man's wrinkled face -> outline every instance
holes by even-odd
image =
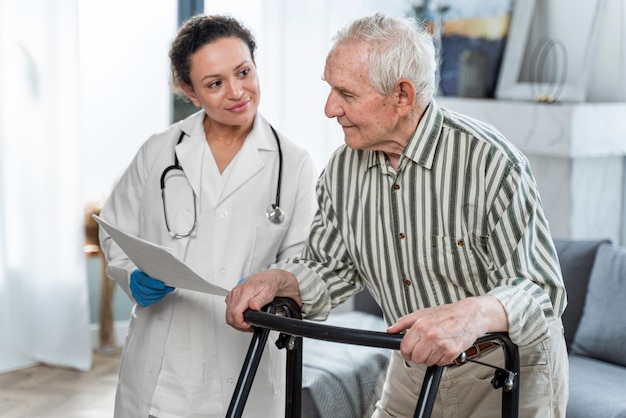
[[[327,58],[324,73],[324,78],[331,88],[325,107],[325,115],[330,118],[336,118],[344,132],[346,144],[353,149],[370,150],[380,150],[379,145],[385,141],[387,135],[393,127],[396,120],[396,112],[390,97],[383,95],[374,88],[369,79],[369,65],[370,45],[363,40],[354,40],[339,44],[330,52]]]

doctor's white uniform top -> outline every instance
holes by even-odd
[[[283,159],[280,207],[286,212],[283,224],[273,224],[266,217],[266,207],[275,201],[279,161],[277,145],[268,123],[257,113],[252,130],[239,151],[221,175],[206,141],[203,125],[204,111],[200,111],[146,141],[116,186],[101,212],[103,218],[119,228],[149,241],[172,248],[192,269],[210,281],[227,289],[234,287],[239,279],[265,269],[271,264],[300,253],[316,207],[314,185],[317,176],[308,153],[284,137],[280,137]],[[114,416],[121,418],[143,418],[152,415],[161,418],[224,417],[227,411],[252,334],[239,332],[225,324],[225,298],[178,288],[156,304],[146,307],[135,305],[123,351]],[[197,197],[197,227],[191,236],[180,239],[172,238],[166,229],[161,196],[160,177],[165,168],[174,163],[174,149],[187,179]],[[276,417],[284,415],[285,379],[285,353],[274,346],[276,336],[271,334],[244,410],[244,417]],[[133,301],[129,286],[130,275],[136,267],[102,230],[100,238],[107,263],[107,275],[115,280]],[[188,226],[193,215],[193,199],[189,195],[173,201],[178,208],[167,216],[171,224]],[[174,182],[166,184],[168,199],[175,198],[178,186]],[[176,145],[182,131],[185,135],[181,143]]]

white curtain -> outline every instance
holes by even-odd
[[[89,321],[85,259],[84,254],[83,204],[80,193],[81,183],[78,90],[78,0],[0,0],[0,373],[40,362],[83,370],[91,368],[92,356],[88,325]]]

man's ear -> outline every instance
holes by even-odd
[[[192,87],[187,84],[181,81],[180,86],[180,87],[183,92],[188,99],[197,107],[201,107],[199,100],[198,100]]]
[[[415,106],[416,100],[416,90],[414,84],[410,80],[402,78],[396,84],[395,92],[396,98],[396,104],[398,112],[401,116],[405,116],[409,114]]]

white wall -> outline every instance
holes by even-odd
[[[626,0],[606,0],[606,8],[600,22],[599,36],[594,56],[590,58],[594,64],[591,70],[588,97],[588,102],[626,102],[626,96],[626,41]]]
[[[79,0],[80,66],[81,135],[82,139],[84,164],[83,193],[86,201],[100,201],[107,197],[117,179],[129,163],[141,144],[153,133],[163,129],[170,123],[170,92],[168,84],[168,47],[176,33],[177,0],[152,0]]]

